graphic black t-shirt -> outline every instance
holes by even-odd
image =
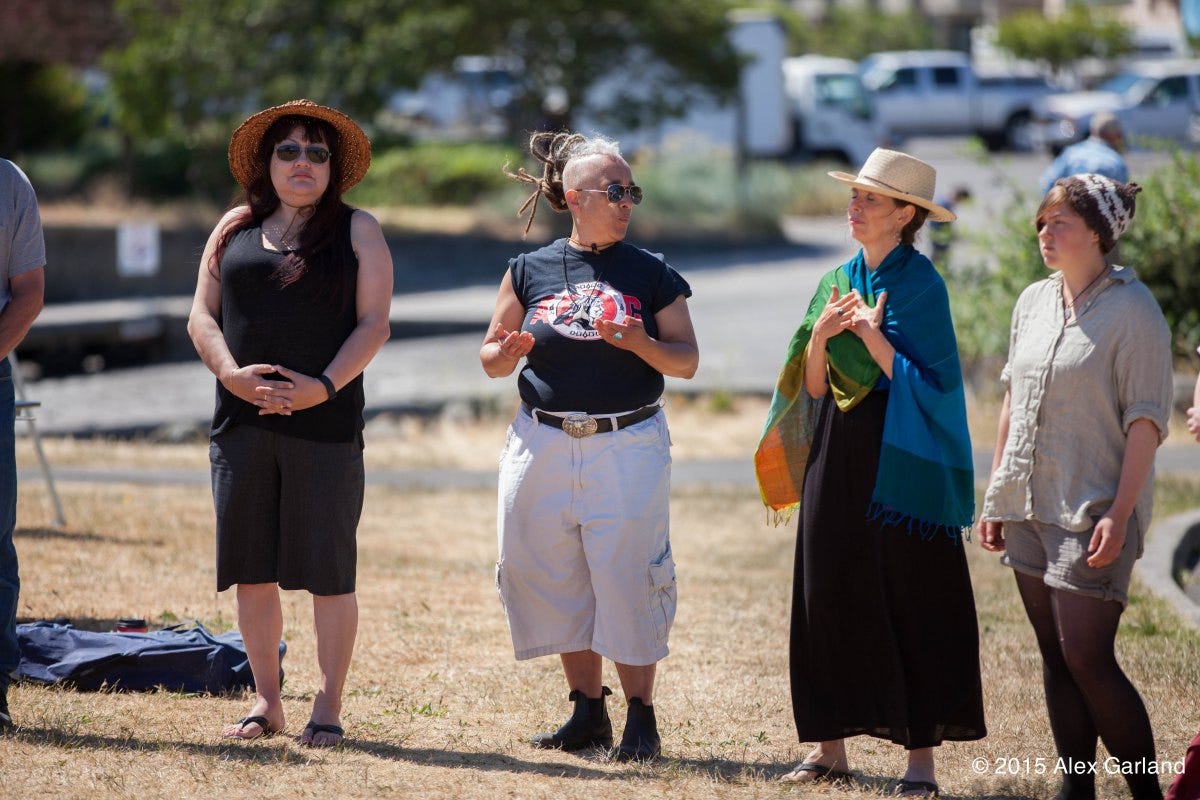
[[[535,343],[518,377],[519,396],[529,405],[552,412],[579,411],[596,414],[626,412],[657,401],[664,388],[663,376],[639,357],[602,340],[592,322],[605,318],[622,324],[628,316],[641,320],[649,337],[659,336],[654,315],[681,296],[690,297],[692,292],[687,282],[659,256],[623,242],[596,253],[579,251],[560,239],[537,251],[510,260],[513,289],[527,312],[521,329],[534,335]]]

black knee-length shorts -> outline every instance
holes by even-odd
[[[217,591],[224,591],[234,584],[278,583],[281,588],[306,590],[316,595],[337,595],[355,592],[357,546],[356,532],[363,504],[364,474],[361,439],[343,443],[317,442],[279,434],[248,425],[235,425],[214,436],[210,443],[211,478],[216,514]]]

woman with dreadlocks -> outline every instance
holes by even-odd
[[[544,167],[540,178],[519,170],[508,175],[535,188],[519,213],[530,212],[527,234],[541,197],[573,218],[570,236],[512,259],[500,285],[494,313],[479,354],[484,369],[490,377],[507,377],[521,364],[518,380],[521,405],[508,431],[499,474],[497,583],[518,660],[559,653],[574,707],[570,719],[555,732],[533,737],[533,747],[572,750],[613,747],[612,727],[604,703],[611,691],[602,684],[602,657],[613,660],[629,707],[623,737],[611,757],[621,761],[654,759],[660,751],[652,694],[657,662],[668,654],[668,636],[676,606],[675,573],[668,533],[669,433],[660,405],[665,376],[692,378],[698,366],[698,350],[687,304],[690,285],[660,257],[624,242],[632,211],[644,196],[614,141],[566,133],[536,133],[529,142],[530,153]]]

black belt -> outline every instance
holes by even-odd
[[[606,433],[625,428],[650,418],[659,412],[661,407],[656,404],[619,416],[595,416],[579,413],[557,416],[549,412],[539,411],[535,414],[533,408],[526,403],[522,403],[522,408],[541,423],[557,428],[575,438],[583,438],[598,433]]]

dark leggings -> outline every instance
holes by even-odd
[[[1017,584],[1043,658],[1043,677],[1050,724],[1060,758],[1089,765],[1095,763],[1097,736],[1103,741],[1109,753],[1119,761],[1148,764],[1156,759],[1150,722],[1142,699],[1115,659],[1114,644],[1123,605],[1045,586],[1041,578],[1016,571]],[[1058,800],[1095,800],[1095,775],[1066,773]],[[1145,770],[1124,776],[1135,800],[1162,800],[1158,777]]]

